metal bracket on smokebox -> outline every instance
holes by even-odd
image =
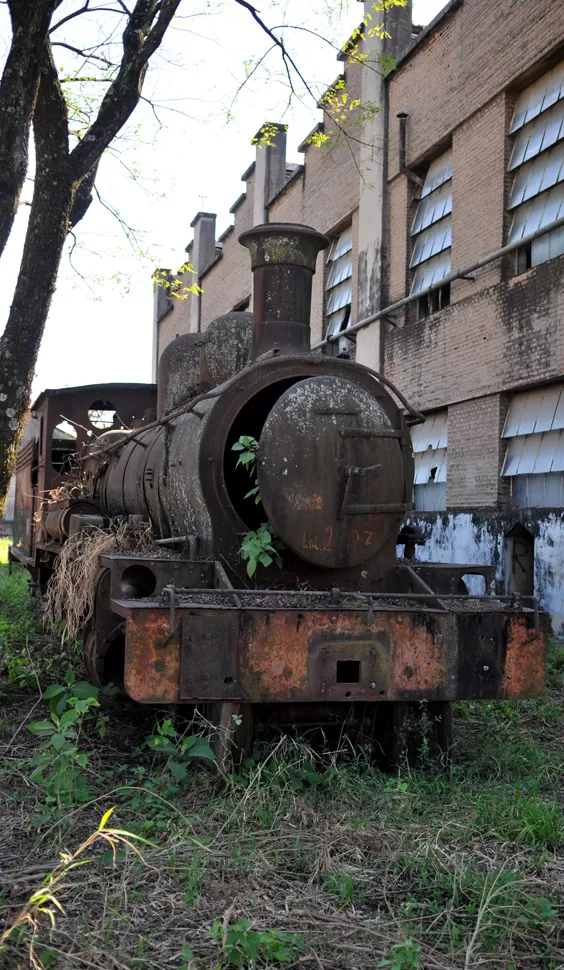
[[[350,498],[352,487],[353,479],[364,475],[365,473],[375,471],[381,468],[381,464],[370,465],[372,466],[360,467],[347,465],[344,470],[346,482],[343,498],[339,514],[339,520],[343,520],[346,515],[360,515],[387,514],[400,512],[404,512],[410,507],[403,503],[377,504],[350,504]]]

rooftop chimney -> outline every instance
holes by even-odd
[[[318,253],[329,245],[331,239],[310,227],[285,223],[274,223],[256,226],[239,235],[239,242],[250,250],[253,275],[253,302],[254,316],[251,361],[265,353],[275,349],[282,353],[306,353],[310,351],[310,321],[312,282]]]
[[[286,134],[287,126],[282,124],[265,122],[252,141],[256,146],[256,155],[254,189],[253,224],[258,225],[264,224],[268,217],[268,205],[271,200],[283,187],[286,181]]]
[[[193,241],[191,245],[190,253],[194,274],[187,281],[190,286],[194,283],[199,284],[201,275],[205,272],[214,260],[216,243],[215,237],[216,227],[216,214],[199,211],[190,224],[194,231]],[[200,293],[190,294],[190,331],[195,332],[200,331],[201,298]]]

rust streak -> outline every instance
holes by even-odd
[[[530,698],[538,696],[544,685],[545,667],[546,633],[543,625],[538,637],[528,628],[525,617],[517,616],[508,619],[507,626],[507,645],[505,667],[502,685],[503,696],[507,698]]]
[[[125,687],[128,694],[132,699],[142,703],[173,703],[179,700],[180,655],[180,620],[177,621],[175,634],[171,636],[168,611],[157,610],[132,610],[127,617],[125,669]]]

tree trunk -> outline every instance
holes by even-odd
[[[48,39],[44,40],[37,96],[29,109],[29,118],[32,112],[36,158],[36,176],[29,224],[13,302],[5,331],[0,340],[0,517],[3,513],[17,449],[27,416],[35,367],[66,238],[69,228],[80,220],[88,208],[101,155],[131,115],[139,100],[149,59],[158,48],[181,0],[136,0],[133,10],[127,14],[126,4],[121,4],[128,18],[123,37],[123,55],[119,71],[104,97],[96,119],[90,129],[70,154],[67,111]],[[6,195],[4,208],[9,232],[17,205],[18,179],[26,173],[20,164],[22,156],[21,123],[16,132],[18,139],[18,173]],[[12,17],[29,18],[30,11],[53,11],[61,0],[9,0]],[[17,75],[11,73],[9,87],[0,89],[0,117],[2,110],[2,100]],[[31,78],[37,74],[37,66],[26,61],[26,70]],[[0,243],[1,235],[2,203],[0,199]],[[0,127],[0,162],[3,143]],[[2,192],[2,171],[0,165],[0,196]],[[25,95],[27,105],[30,93],[26,88]],[[20,105],[12,104],[17,113]]]
[[[51,56],[45,54],[34,118],[34,129],[36,152],[36,174],[32,206],[20,270],[6,328],[0,340],[0,514],[3,514],[6,496],[18,446],[29,409],[32,382],[39,349],[55,285],[68,228],[75,190],[70,171],[66,107]]]
[[[53,11],[59,4],[60,0],[11,0],[9,4],[13,33],[11,46],[4,69],[0,89],[0,256],[4,249],[10,234],[19,202],[20,194],[27,173],[29,133],[39,84],[41,59]]]

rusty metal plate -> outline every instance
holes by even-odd
[[[125,691],[132,699],[141,703],[177,703],[179,698],[180,642],[179,644],[180,619],[176,618],[176,629],[172,633],[170,627],[170,615],[167,609],[137,607],[128,609],[122,614],[127,617],[124,680]],[[115,600],[111,605],[115,609]]]
[[[289,701],[356,700],[371,701],[432,696],[442,698],[449,685],[448,670],[457,659],[448,628],[449,615],[438,613],[423,613],[335,611],[256,611],[246,613],[241,625],[239,666],[244,687],[251,698],[260,702]],[[353,670],[346,666],[351,663],[360,665]]]
[[[377,398],[353,381],[333,376],[321,376],[304,380],[292,386],[282,395],[269,414],[260,437],[258,481],[263,504],[269,519],[283,542],[305,561],[329,568],[350,567],[366,561],[381,549],[405,512],[404,493],[404,463],[401,444],[401,432],[395,428]]]
[[[374,698],[383,698],[388,692],[392,678],[392,663],[390,637],[385,631],[371,633],[367,631],[363,638],[328,635],[311,638],[309,646],[308,669],[308,685],[313,696],[329,701],[366,700],[367,693]]]
[[[208,700],[223,699],[242,699],[246,696],[238,681],[237,668],[239,621],[238,612],[219,612],[200,615],[196,612],[184,613],[182,620],[182,629],[179,696],[181,700],[196,699]]]
[[[414,612],[393,611],[372,613],[349,611],[186,610],[179,607],[172,633],[169,610],[151,605],[133,607],[121,604],[127,623],[125,670],[125,688],[132,699],[147,703],[174,703],[181,699],[245,699],[254,703],[317,702],[335,700],[395,701],[517,698],[536,697],[543,687],[546,639],[546,618],[542,618],[538,636],[532,627],[530,617],[500,612],[483,623],[465,616],[423,610]],[[337,664],[359,664],[338,669]]]

